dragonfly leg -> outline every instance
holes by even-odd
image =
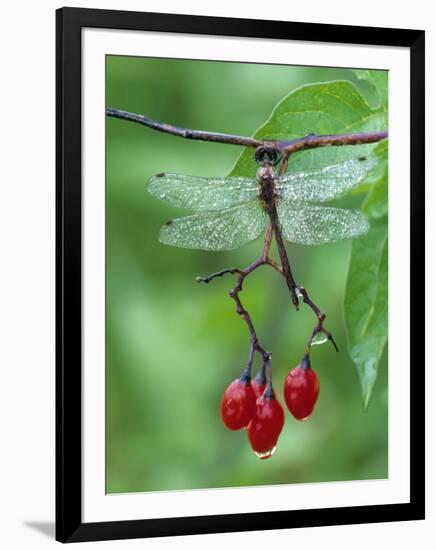
[[[268,224],[267,228],[265,232],[263,245],[261,258],[266,261],[267,260],[269,260],[268,256],[272,240],[273,229],[271,224]]]

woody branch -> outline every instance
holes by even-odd
[[[290,154],[308,149],[329,146],[340,146],[366,144],[377,142],[388,137],[388,131],[378,132],[366,132],[346,134],[330,135],[320,135],[310,134],[304,137],[288,141],[268,140],[263,140],[250,137],[197,130],[180,127],[160,122],[143,115],[108,107],[106,111],[107,116],[124,120],[140,124],[155,130],[172,135],[188,139],[230,144],[256,148],[260,146],[265,146],[274,147],[281,150],[284,154],[285,161]]]

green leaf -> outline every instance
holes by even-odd
[[[383,166],[381,172],[379,172],[379,177],[373,184],[362,206],[362,209],[369,218],[376,219],[384,217],[387,217],[388,211],[388,187],[387,166]]]
[[[350,355],[356,366],[361,385],[364,410],[368,407],[378,370],[378,365],[387,341],[387,269],[388,265],[387,254],[388,249],[387,228],[387,217],[373,223],[371,230],[368,234],[354,241],[349,271],[345,302],[345,311]]]
[[[354,72],[359,79],[367,81],[372,88],[378,100],[378,104],[383,107],[386,112],[387,110],[387,105],[388,77],[388,71],[380,70],[354,70]]]
[[[255,132],[254,137],[261,139],[291,140],[312,133],[321,134],[334,134],[370,131],[381,131],[386,129],[386,118],[383,109],[373,109],[350,81],[333,81],[302,86],[291,92],[276,106],[267,122]],[[334,147],[327,147],[303,151],[292,155],[289,160],[289,171],[301,170],[323,166],[367,154],[374,150],[377,144]],[[254,177],[257,167],[253,159],[253,148],[245,148],[230,175]]]
[[[387,342],[388,262],[388,166],[387,159],[388,149],[387,142],[381,142],[373,152],[380,158],[380,163],[371,176],[371,187],[361,208],[370,220],[371,228],[368,234],[353,241],[349,268],[344,306],[350,356],[356,366],[361,386],[364,411],[368,407],[378,372],[379,362]]]

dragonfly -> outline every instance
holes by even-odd
[[[318,168],[279,175],[274,171],[281,154],[275,149],[263,146],[256,150],[255,159],[258,164],[257,177],[199,177],[168,173],[158,174],[149,179],[148,190],[153,196],[174,206],[194,210],[194,214],[170,220],[160,229],[159,240],[165,244],[183,248],[215,251],[235,249],[257,238],[270,223],[287,241],[303,245],[317,245],[360,236],[369,230],[369,223],[362,211],[324,206],[319,204],[340,198],[363,181],[376,164],[375,157],[360,157]]]

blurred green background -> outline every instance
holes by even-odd
[[[261,240],[231,252],[204,252],[169,247],[157,242],[159,227],[169,219],[185,213],[158,201],[145,191],[148,177],[161,171],[206,176],[227,175],[241,152],[237,146],[197,142],[166,135],[126,121],[107,119],[107,408],[106,425],[107,489],[108,493],[383,478],[388,476],[387,373],[385,356],[369,410],[363,414],[358,376],[347,353],[343,311],[343,299],[350,249],[348,241],[309,248],[288,244],[288,251],[297,281],[305,284],[315,302],[329,315],[326,327],[333,332],[341,350],[338,355],[328,344],[312,349],[312,365],[319,375],[321,391],[316,409],[309,422],[296,422],[286,410],[286,422],[274,457],[262,462],[252,453],[245,432],[229,432],[220,421],[219,404],[223,390],[243,370],[249,349],[246,325],[236,315],[227,291],[235,284],[232,276],[215,280],[211,285],[198,285],[194,278],[226,267],[247,265],[260,254]],[[267,119],[276,103],[294,88],[307,83],[338,79],[352,80],[364,93],[368,92],[350,70],[107,56],[107,105],[147,115],[158,120],[186,127],[250,136]],[[274,384],[281,401],[283,382],[288,370],[298,364],[314,322],[313,313],[304,306],[299,313],[293,311],[284,281],[272,270],[264,267],[248,278],[241,298],[252,316],[262,344],[273,353]]]

